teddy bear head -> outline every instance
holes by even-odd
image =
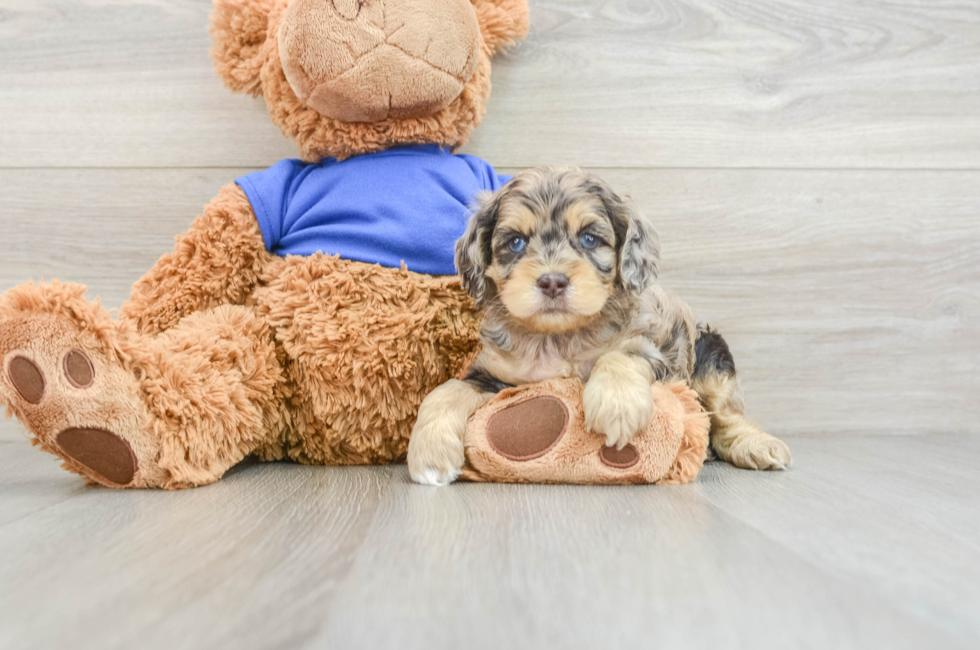
[[[528,26],[527,0],[214,0],[211,30],[213,56],[217,73],[231,90],[264,96],[273,121],[299,146],[304,160],[315,162],[327,157],[343,158],[409,144],[439,144],[454,148],[461,146],[482,119],[490,91],[490,58],[497,50],[525,36]]]

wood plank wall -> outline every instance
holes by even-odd
[[[830,0],[531,0],[533,29],[528,40],[496,61],[488,116],[465,149],[510,172],[537,164],[568,163],[595,168],[657,218],[664,246],[664,284],[679,293],[730,339],[755,417],[775,434],[980,432],[980,83],[980,3],[973,0]],[[296,153],[269,120],[263,102],[227,92],[211,70],[207,26],[209,0],[0,0],[0,242],[0,291],[30,279],[51,278],[84,282],[111,307],[121,304],[132,285],[225,182]],[[0,424],[0,436],[16,435],[17,424]]]

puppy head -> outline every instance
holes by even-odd
[[[456,247],[456,262],[465,288],[481,306],[496,296],[514,319],[535,332],[560,333],[584,326],[596,317],[614,292],[639,293],[653,282],[658,272],[659,242],[654,227],[630,202],[619,197],[600,179],[578,168],[568,167],[535,168],[521,173],[497,193],[483,198]]]

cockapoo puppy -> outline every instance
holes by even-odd
[[[721,459],[747,469],[783,469],[792,462],[788,447],[745,418],[741,387],[728,346],[719,333],[697,322],[690,307],[657,285],[660,243],[654,226],[631,204],[594,175],[574,167],[549,167],[525,170],[495,194],[483,198],[456,247],[456,262],[464,287],[485,311],[481,332],[482,352],[463,381],[451,379],[428,395],[422,402],[409,444],[408,461],[412,479],[422,484],[445,485],[456,479],[464,463],[463,435],[469,416],[503,388],[558,377],[579,377],[584,383],[583,404],[587,427],[606,438],[606,445],[622,448],[636,432],[648,426],[652,413],[651,382],[685,380],[697,391],[711,419],[711,448]]]

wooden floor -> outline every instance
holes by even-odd
[[[0,647],[331,648],[901,648],[980,647],[980,155],[980,3],[976,0],[533,0],[529,40],[496,61],[488,115],[465,149],[509,173],[536,164],[570,163],[593,168],[655,217],[663,241],[665,283],[729,338],[754,417],[793,448],[796,464],[788,473],[754,474],[713,463],[692,486],[667,488],[589,488],[458,485],[437,491],[409,485],[404,467],[339,469],[276,465],[243,467],[212,487],[179,493],[109,491],[87,486],[28,445],[15,421],[0,422]],[[264,101],[230,94],[211,71],[207,26],[210,0],[0,0],[0,292],[34,278],[78,281],[113,308],[224,183],[297,153],[269,121]]]
[[[112,491],[89,486],[63,472],[53,460],[16,441],[0,444],[0,648],[474,648],[976,648],[980,640],[980,436],[925,435],[889,438],[864,436],[793,439],[797,467],[782,473],[752,473],[714,462],[691,486],[606,488],[459,484],[445,490],[410,484],[405,467],[329,468],[279,464],[249,466],[209,487],[184,492]]]

